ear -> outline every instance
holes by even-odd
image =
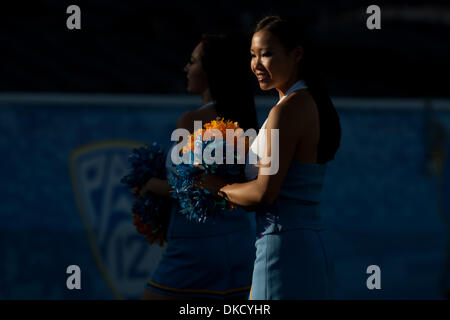
[[[293,51],[294,57],[296,62],[298,63],[302,58],[304,53],[304,48],[302,46],[298,46],[293,49]]]

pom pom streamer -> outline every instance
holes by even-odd
[[[142,147],[133,149],[132,153],[130,154],[129,159],[132,168],[132,172],[122,178],[121,182],[127,185],[131,189],[137,188],[140,189],[152,176],[161,179],[165,179],[165,159],[163,150],[155,141],[151,146],[147,145]]]
[[[202,173],[218,175],[230,183],[245,182],[245,166],[242,164],[237,164],[238,154],[236,146],[234,145],[234,164],[225,164],[226,156],[225,148],[227,144],[226,138],[226,129],[239,129],[237,122],[219,120],[219,119],[203,125],[205,129],[200,129],[190,136],[190,142],[183,149],[183,153],[188,154],[190,160],[188,164],[183,163],[175,166],[174,171],[169,173],[169,184],[173,187],[173,192],[172,196],[177,199],[181,208],[180,213],[185,215],[187,219],[201,223],[206,221],[208,217],[213,217],[221,213],[225,210],[229,210],[234,209],[234,205],[225,200],[218,200],[210,194],[208,190],[198,188],[194,186],[194,182],[198,175]],[[215,159],[215,150],[222,148],[222,163],[214,163],[208,164],[205,160],[204,151],[207,147],[211,151],[211,156]],[[218,129],[222,134],[222,140],[215,137],[206,140],[203,135],[207,129]],[[201,158],[203,163],[195,165],[193,160]],[[195,152],[201,152],[196,155]]]
[[[146,145],[142,147],[133,149],[129,157],[131,165],[131,172],[121,179],[121,183],[125,184],[132,190],[135,201],[132,208],[132,213],[137,231],[145,236],[148,241],[152,244],[156,242],[162,246],[166,240],[166,235],[170,216],[168,211],[170,210],[170,201],[149,193],[143,196],[139,195],[139,190],[144,186],[149,179],[153,177],[161,179],[166,179],[165,161],[165,155],[161,147],[156,142],[151,145]]]

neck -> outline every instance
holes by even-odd
[[[207,89],[203,92],[202,92],[201,96],[202,100],[202,105],[204,105],[213,101],[212,95],[211,94],[209,88]]]
[[[279,98],[281,99],[289,89],[290,87],[291,89],[292,85],[298,81],[299,81],[297,74],[295,74],[286,81],[283,85],[275,89],[277,90],[279,94]]]

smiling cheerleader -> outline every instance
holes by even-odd
[[[264,166],[248,166],[248,177],[255,179],[245,183],[221,184],[214,175],[204,175],[199,184],[211,192],[237,205],[246,206],[258,206],[257,215],[257,230],[259,237],[256,242],[256,256],[250,299],[322,299],[331,297],[333,273],[332,262],[324,242],[324,231],[319,210],[320,195],[325,175],[327,163],[333,159],[340,142],[340,127],[338,115],[326,91],[319,81],[308,57],[308,48],[298,28],[293,24],[278,17],[266,17],[259,22],[253,35],[251,46],[251,68],[258,80],[262,90],[276,89],[280,99],[277,105],[272,108],[262,128],[267,130],[267,135],[261,130],[251,147],[251,152],[255,152],[264,164],[275,149],[279,150],[279,170],[273,174],[264,174]],[[279,144],[274,148],[276,142],[271,140],[271,129],[279,129]]]

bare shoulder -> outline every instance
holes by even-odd
[[[191,110],[184,113],[178,118],[177,123],[177,128],[182,128],[187,130],[191,132],[193,129],[195,117],[195,111],[194,111]]]
[[[180,116],[177,122],[177,128],[183,128],[187,130],[192,133],[194,129],[194,121],[202,121],[202,126],[204,122],[208,122],[215,119],[217,115],[216,114],[214,107],[209,107],[195,110],[191,110],[184,113]]]
[[[308,90],[302,90],[292,94],[287,98],[279,105],[282,111],[280,112],[285,112],[292,116],[304,117],[309,116],[314,116],[317,112],[317,107],[315,102],[312,96]]]
[[[312,120],[318,116],[317,107],[315,102],[309,91],[305,90],[301,90],[292,94],[287,98],[277,105],[271,109],[269,116],[283,121],[298,123],[308,122]]]

